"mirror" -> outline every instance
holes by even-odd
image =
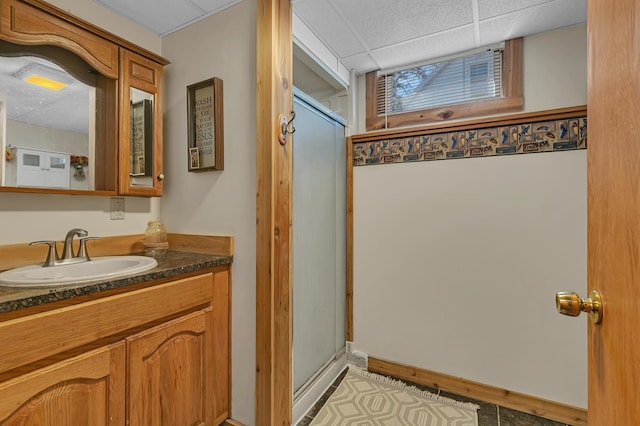
[[[134,52],[126,50],[121,50],[120,61],[121,74],[119,84],[124,98],[121,105],[120,150],[120,181],[119,193],[125,195],[150,196],[161,196],[164,178],[162,158],[162,106],[160,89],[162,85],[162,65]]]
[[[116,186],[115,156],[116,132],[105,130],[115,127],[117,116],[115,110],[108,108],[116,97],[116,81],[100,75],[75,54],[53,46],[24,46],[0,41],[0,149],[5,160],[0,162],[0,188],[40,188],[79,191],[114,191]]]
[[[153,131],[154,130],[153,121],[154,95],[137,88],[130,87],[130,118],[131,122],[130,141],[130,182],[132,186],[152,187],[154,171],[153,168],[153,142],[154,138]]]
[[[95,189],[93,168],[95,163],[94,146],[95,89],[80,81],[51,61],[32,56],[0,57],[0,125],[2,129],[2,149],[5,153],[5,168],[1,181],[3,186],[52,187],[63,189],[90,190]],[[48,157],[55,156],[55,173],[67,175],[56,178],[54,185],[45,175],[39,179],[34,176],[35,170],[23,170],[39,166],[42,174],[51,173],[50,165],[38,160],[38,154]]]

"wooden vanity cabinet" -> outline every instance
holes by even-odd
[[[218,268],[211,272],[53,310],[0,322],[0,357],[6,355],[12,363],[0,363],[0,426],[146,425],[151,426],[219,425],[230,416],[230,366],[229,268]],[[26,329],[32,332],[20,336]]]
[[[127,338],[127,346],[129,373],[128,382],[129,388],[128,409],[130,424],[151,426],[165,424],[204,425],[206,420],[213,417],[213,406],[206,402],[212,399],[212,395],[206,395],[213,389],[213,375],[207,372],[213,364],[211,339],[212,335],[210,328],[211,307],[158,326]]]
[[[123,425],[125,417],[125,342],[118,343],[93,350],[49,366],[17,377],[0,384],[0,424],[9,426],[20,425],[20,426]]]

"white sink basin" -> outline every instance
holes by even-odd
[[[138,273],[154,268],[158,264],[154,258],[143,256],[106,256],[94,258],[91,261],[67,265],[44,267],[40,265],[32,265],[10,270],[0,273],[0,285],[14,287],[51,287],[63,284],[87,283],[115,278]]]

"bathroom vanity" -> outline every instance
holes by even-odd
[[[168,251],[156,257],[158,266],[144,273],[112,280],[50,289],[28,289],[0,287],[0,424],[41,425],[219,425],[230,416],[230,272],[232,256],[180,251]]]

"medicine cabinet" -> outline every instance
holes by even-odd
[[[161,196],[164,176],[162,158],[162,98],[161,89],[163,66],[169,62],[161,57],[99,28],[41,0],[0,0],[0,148],[5,157],[0,163],[0,191],[75,194]],[[13,174],[20,160],[18,153],[26,150],[59,153],[66,162],[69,182],[57,182],[56,186],[31,184],[27,186],[18,184]]]

